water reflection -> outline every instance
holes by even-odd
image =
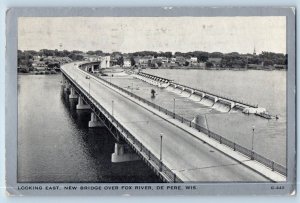
[[[111,155],[114,151],[114,145],[116,141],[106,128],[98,128],[92,129],[88,128],[88,122],[90,119],[90,112],[86,110],[76,110],[77,99],[69,100],[68,95],[60,85],[61,76],[20,76],[18,81],[20,86],[18,96],[19,101],[18,164],[18,182],[100,182],[104,183],[115,182],[160,182],[160,180],[144,162],[139,161],[120,163],[111,163]]]

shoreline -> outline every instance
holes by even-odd
[[[287,71],[287,69],[239,69],[223,68],[225,69],[221,68],[209,68],[211,69],[207,68],[183,68],[179,67],[173,68],[152,68],[148,67],[146,68],[139,68],[142,70],[150,69],[157,70],[173,70],[171,69],[180,70],[202,70],[217,71],[215,70],[219,71],[223,71],[227,70],[232,71],[247,71],[251,70],[260,71]]]

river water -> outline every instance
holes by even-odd
[[[160,182],[159,178],[142,161],[138,161],[123,163],[111,163],[111,155],[114,151],[114,138],[106,128],[88,129],[88,122],[91,114],[87,111],[76,111],[76,101],[69,101],[68,97],[64,92],[61,86],[61,74],[56,75],[18,75],[18,182],[107,182]]]
[[[213,102],[209,100],[198,102],[191,100],[188,93],[180,93],[180,90],[170,88],[162,89],[130,76],[122,76],[115,74],[114,77],[103,77],[115,84],[137,95],[154,103],[191,121],[196,118],[197,124],[234,142],[248,149],[252,149],[259,154],[284,166],[286,165],[286,88],[286,71],[269,71],[251,70],[247,71],[217,70],[197,70],[163,69],[145,69],[144,72],[173,80],[177,83],[216,94],[253,104],[265,109],[272,115],[276,115],[280,118],[270,120],[254,115],[247,115],[239,111],[232,110],[228,112],[229,108],[226,106],[218,103],[211,108]],[[155,97],[151,96],[151,89],[155,90]]]
[[[211,109],[206,108],[197,110],[197,115],[205,115],[206,124],[206,128],[242,145],[251,150],[252,145],[253,127],[254,129],[254,136],[253,147],[255,151],[262,155],[283,165],[286,165],[286,71],[273,71],[251,70],[244,71],[222,70],[193,70],[171,69],[145,69],[144,72],[173,80],[178,83],[191,87],[208,91],[209,92],[247,102],[245,103],[255,104],[266,109],[272,115],[277,115],[279,119],[268,120],[252,115],[249,116],[241,113],[219,113]],[[192,114],[188,107],[184,108],[180,109],[176,108],[176,112],[187,118]],[[188,103],[185,97],[176,97],[176,101],[176,106],[184,106],[183,103]],[[171,100],[167,103],[161,101],[157,102],[162,105],[167,106],[172,109],[173,102]],[[177,105],[180,101],[183,105]]]
[[[111,163],[111,155],[114,150],[115,139],[105,128],[89,129],[88,124],[91,114],[87,111],[79,111],[75,109],[76,101],[70,101],[61,86],[61,74],[56,75],[18,75],[18,182],[25,182],[156,182],[160,181],[150,169],[141,161],[122,163]],[[215,132],[246,147],[251,149],[252,128],[255,127],[254,142],[254,150],[260,154],[281,164],[286,165],[286,71],[240,71],[190,70],[146,69],[145,72],[167,78],[188,86],[233,98],[258,105],[265,108],[273,115],[278,115],[279,119],[268,120],[252,115],[248,116],[241,113],[218,113],[212,109],[201,107],[185,98],[150,85],[137,79],[128,76],[107,78],[112,82],[170,110],[173,108],[173,97],[176,98],[176,113],[190,119],[197,115],[205,115],[206,127]],[[150,89],[155,88],[157,94],[155,98],[151,98]]]

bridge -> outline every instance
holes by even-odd
[[[178,116],[131,93],[89,72],[87,68],[91,65],[87,62],[77,62],[63,65],[61,69],[63,76],[63,82],[66,92],[69,92],[69,98],[78,100],[77,110],[89,110],[91,113],[91,119],[88,126],[92,128],[106,127],[112,133],[116,141],[114,153],[112,155],[112,162],[124,162],[128,161],[143,160],[164,182],[255,182],[259,181],[266,182],[278,182],[286,180],[286,169],[271,161],[267,163],[265,159],[253,152],[246,154],[241,152],[246,150],[235,144],[229,146],[229,141],[223,138],[213,139],[211,138],[217,135],[211,134],[208,137],[206,131],[198,128],[190,121],[187,122]]]

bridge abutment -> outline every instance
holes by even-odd
[[[136,154],[132,152],[127,152],[126,148],[126,144],[115,143],[115,147],[114,152],[111,157],[111,162],[114,163],[118,163],[132,161],[140,160],[140,157]]]
[[[104,127],[104,126],[103,122],[98,119],[94,112],[92,112],[91,115],[91,119],[88,124],[89,129],[90,128],[103,127]]]
[[[80,97],[78,97],[78,104],[76,105],[76,109],[79,110],[81,110],[90,109],[90,105],[84,103],[83,99]]]

